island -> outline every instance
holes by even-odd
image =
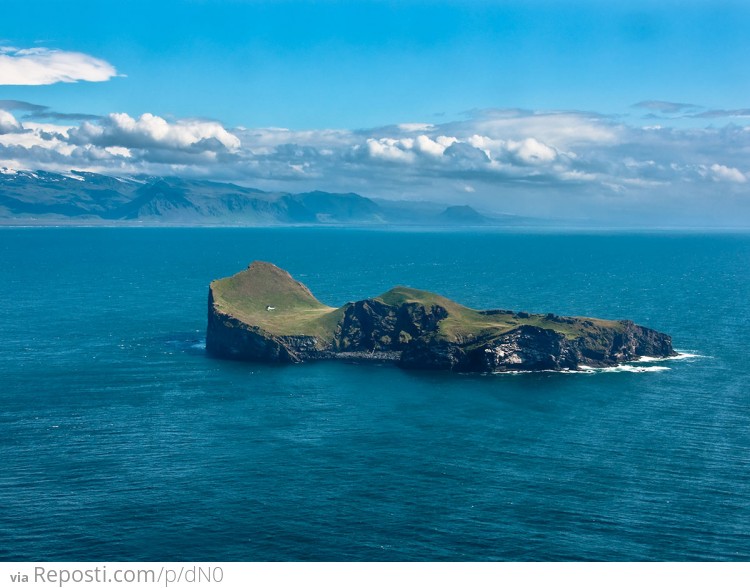
[[[327,306],[316,299],[309,289],[285,271],[270,263],[255,261],[236,275],[211,282],[209,289],[206,349],[211,356],[238,360],[281,363],[294,363],[326,359],[371,360],[395,363],[402,368],[447,370],[457,372],[567,371],[595,367],[609,367],[644,357],[663,358],[675,355],[670,336],[625,320],[607,320],[499,310],[474,310],[431,292],[398,286],[376,297],[348,303],[338,308]]]

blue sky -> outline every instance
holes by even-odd
[[[466,202],[488,210],[554,216],[673,219],[724,224],[750,212],[747,195],[750,176],[750,4],[739,2],[441,2],[235,1],[85,2],[20,2],[0,29],[0,166],[59,169],[72,168],[115,173],[169,173],[235,181],[263,188],[353,190],[372,196]]]

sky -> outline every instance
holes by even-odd
[[[564,219],[590,219],[592,223],[703,226],[750,226],[750,3],[712,1],[570,1],[290,1],[211,0],[143,2],[37,0],[18,4],[0,24],[0,169],[86,170],[117,175],[147,174],[207,178],[271,190],[356,192],[371,197],[469,204],[484,211]]]

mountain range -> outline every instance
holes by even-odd
[[[119,177],[74,170],[66,173],[16,170],[0,167],[0,224],[81,224],[222,225],[254,226],[283,225],[439,226],[510,226],[537,223],[535,219],[506,215],[483,214],[469,206],[447,206],[431,202],[396,201],[369,198],[353,193],[333,193],[318,191],[299,193],[269,192],[229,183],[171,177],[139,176]]]

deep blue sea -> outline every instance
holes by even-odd
[[[0,230],[0,560],[749,560],[750,548],[750,234],[544,234],[485,232],[395,232],[337,229],[175,229],[49,228]],[[671,334],[682,359],[596,373],[475,376],[403,371],[395,367],[325,362],[283,367],[229,362],[204,356],[208,281],[238,272],[257,259],[274,262],[308,285],[320,300],[332,305],[379,294],[397,284],[437,291],[469,306],[629,319]]]

